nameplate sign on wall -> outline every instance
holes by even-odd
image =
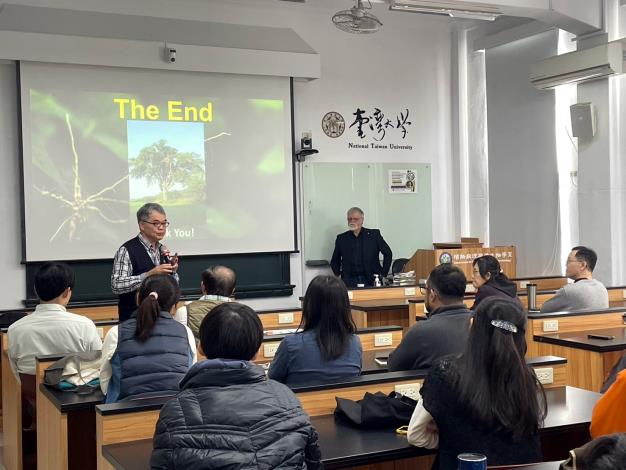
[[[413,150],[414,146],[409,137],[412,125],[410,108],[396,109],[384,109],[380,107],[358,107],[347,116],[347,121],[341,113],[334,111],[326,113],[322,119],[322,129],[328,137],[337,138],[345,134],[347,148],[353,150],[399,150],[406,151]]]

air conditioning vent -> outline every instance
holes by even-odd
[[[607,44],[550,58],[533,64],[531,68],[531,82],[537,89],[550,89],[563,84],[578,83],[605,78],[612,75],[624,73],[623,43],[616,41]]]

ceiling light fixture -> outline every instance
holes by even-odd
[[[502,16],[502,13],[495,11],[490,11],[468,10],[443,7],[436,7],[420,5],[418,2],[414,3],[409,3],[409,1],[399,1],[392,0],[389,9],[393,11],[400,11],[424,14],[430,14],[446,16],[463,19],[473,19],[487,21],[494,21],[497,17]]]

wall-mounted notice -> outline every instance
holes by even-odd
[[[393,169],[388,171],[388,192],[391,194],[415,194],[417,191],[417,184],[416,175],[417,173],[415,169]]]

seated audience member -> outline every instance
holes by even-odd
[[[472,327],[465,352],[461,355],[441,359],[429,372],[420,391],[421,398],[410,421],[407,437],[412,445],[434,448],[438,445],[439,451],[433,469],[456,469],[458,454],[466,452],[484,454],[489,465],[509,465],[540,462],[542,458],[539,429],[547,411],[543,389],[532,369],[525,363],[526,344],[525,337],[526,313],[518,303],[508,299],[493,297],[483,301],[479,307]]]
[[[178,469],[258,468],[313,469],[322,468],[320,451],[317,442],[317,434],[293,392],[283,384],[266,379],[264,369],[252,362],[262,342],[263,328],[258,316],[250,307],[235,302],[218,305],[203,321],[200,328],[200,345],[207,359],[193,366],[181,383],[181,392],[162,407],[156,427],[150,464],[153,470]]]
[[[34,288],[40,302],[34,312],[12,324],[8,329],[8,355],[12,369],[16,376],[20,374],[35,375],[35,357],[39,355],[61,354],[91,351],[99,351],[103,346],[95,324],[87,317],[66,312],[66,307],[71,297],[75,280],[74,273],[68,265],[54,262],[43,264],[35,275]]]
[[[474,303],[470,309],[475,311],[481,301],[489,297],[494,296],[517,299],[517,287],[515,283],[509,280],[507,276],[502,272],[500,264],[494,256],[488,255],[484,255],[473,260],[473,269],[472,284],[477,289]]]
[[[318,276],[310,282],[304,297],[302,319],[300,327],[302,331],[286,336],[281,342],[270,366],[268,373],[269,378],[291,385],[358,376],[362,365],[362,348],[359,338],[355,335],[356,327],[352,319],[347,290],[343,281],[333,276]]]
[[[623,405],[626,398],[626,368],[617,372],[615,379],[595,405],[592,415],[592,419],[590,429],[591,436],[594,438],[604,435],[615,433],[626,433],[626,406]]]
[[[559,468],[563,470],[621,470],[625,468],[626,456],[626,434],[622,433],[618,433],[600,437],[589,442],[582,446],[569,451],[570,457],[567,461],[563,462]]]
[[[555,295],[541,306],[540,312],[552,312],[574,310],[592,308],[608,308],[609,304],[608,293],[604,285],[599,281],[592,278],[592,273],[595,267],[597,259],[597,255],[592,249],[582,246],[573,247],[568,257],[566,264],[566,276],[574,281],[574,283],[566,285],[558,290]]]
[[[224,302],[230,302],[230,297],[234,294],[236,279],[235,272],[225,266],[212,266],[201,273],[201,291],[203,295],[196,301],[189,302],[177,310],[174,318],[191,329],[197,341],[199,341],[199,331],[200,325],[204,317],[216,306]]]
[[[463,303],[466,285],[466,278],[463,272],[456,266],[449,264],[442,264],[433,269],[428,278],[424,294],[424,298],[428,319],[413,325],[404,335],[400,344],[389,356],[388,365],[390,371],[421,369],[428,369],[441,357],[451,354],[459,354],[464,350],[469,332],[471,312]]]
[[[172,316],[179,297],[179,289],[176,281],[166,274],[157,274],[145,278],[137,293],[139,307],[129,319],[110,329],[105,338],[103,346],[100,380],[102,392],[106,394],[106,404],[123,400],[178,393],[179,383],[192,364],[196,362],[196,342],[189,328],[174,320]]]

